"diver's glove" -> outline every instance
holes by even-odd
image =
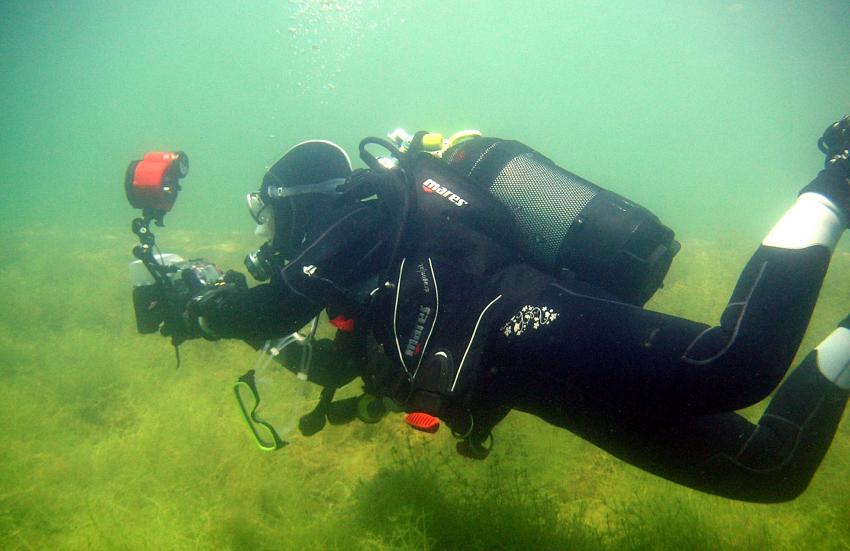
[[[826,156],[823,170],[816,176],[814,180],[801,190],[800,194],[810,192],[820,194],[834,203],[844,214],[846,219],[850,222],[850,115],[845,117],[829,126],[818,141],[818,147]]]
[[[166,313],[160,332],[163,336],[170,336],[176,342],[202,337],[208,340],[217,340],[219,337],[210,325],[208,319],[220,310],[220,302],[235,291],[247,288],[247,282],[244,274],[231,270],[226,273],[221,282],[173,297],[165,309]]]
[[[214,325],[214,320],[222,315],[227,308],[225,304],[228,299],[248,288],[245,276],[238,271],[228,270],[220,283],[206,288],[203,292],[194,296],[188,301],[182,314],[183,325],[190,339],[201,337],[211,341],[220,339]]]

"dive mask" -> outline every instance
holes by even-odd
[[[281,199],[310,194],[337,195],[341,192],[337,189],[346,182],[346,178],[332,178],[327,180],[313,184],[298,185],[289,187],[270,185],[266,186],[266,192],[271,199]]]
[[[270,205],[266,205],[259,192],[252,192],[247,194],[246,198],[249,212],[254,221],[259,225],[267,224],[272,215],[272,210],[270,209]]]
[[[311,194],[332,195],[340,194],[339,188],[346,182],[346,178],[333,178],[314,184],[288,187],[268,185],[265,190],[267,196],[271,199],[283,199]],[[264,201],[261,192],[252,192],[247,194],[246,199],[249,212],[256,223],[262,225],[267,224],[273,213],[271,206]]]

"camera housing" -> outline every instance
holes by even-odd
[[[187,261],[178,255],[170,254],[156,255],[158,263],[167,271],[166,276],[171,285],[163,286],[152,277],[141,260],[132,261],[129,266],[131,282],[133,286],[133,301],[137,330],[141,334],[155,333],[167,317],[175,312],[181,312],[189,298],[199,294],[208,288],[224,282],[224,274],[216,265],[204,259],[192,259]]]

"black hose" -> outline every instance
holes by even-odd
[[[394,145],[385,139],[374,137],[367,137],[362,140],[359,145],[359,153],[362,160],[372,169],[377,171],[386,169],[375,156],[368,152],[366,146],[373,144],[381,146],[385,149],[395,158],[401,161],[402,154]]]
[[[400,250],[409,217],[409,212],[413,202],[413,184],[409,177],[406,156],[394,145],[385,139],[374,137],[367,137],[360,142],[359,149],[361,159],[372,169],[376,172],[403,179],[401,212],[397,222],[397,226],[386,265],[380,276],[380,282],[385,282],[394,265]],[[368,152],[367,146],[372,144],[379,145],[388,151],[399,163],[399,175],[394,174],[381,164],[375,156]]]

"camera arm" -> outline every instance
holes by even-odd
[[[151,217],[146,213],[140,218],[136,218],[132,221],[131,228],[133,233],[139,237],[140,244],[135,246],[132,251],[133,255],[142,262],[145,267],[154,279],[157,286],[164,288],[169,288],[173,285],[171,279],[167,277],[167,274],[176,272],[178,268],[172,265],[166,265],[158,261],[153,253],[156,248],[155,236],[150,227],[150,223],[156,219]]]

